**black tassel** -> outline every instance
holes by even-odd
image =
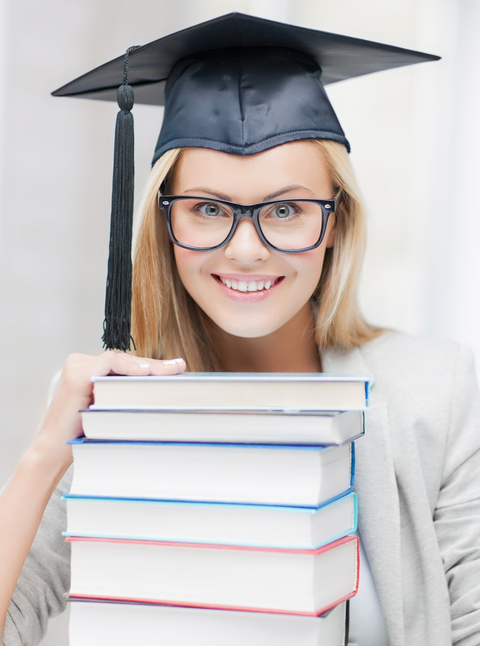
[[[125,55],[123,84],[117,89],[117,99],[120,110],[117,115],[115,134],[110,235],[107,282],[106,289],[104,332],[102,339],[104,349],[129,350],[132,339],[130,334],[131,324],[132,268],[131,252],[134,196],[134,131],[133,116],[131,112],[134,102],[133,88],[127,82],[130,52],[138,47],[130,47]]]

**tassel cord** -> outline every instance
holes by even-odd
[[[131,323],[132,273],[132,262],[131,253],[134,197],[134,120],[131,112],[134,102],[134,95],[132,87],[128,85],[129,53],[138,47],[131,47],[126,52],[124,62],[124,76],[122,85],[118,88],[117,99],[120,110],[117,115],[115,133],[110,236],[103,342],[104,348],[128,351],[133,340],[130,335]]]

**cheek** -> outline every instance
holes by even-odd
[[[205,296],[207,291],[211,288],[210,281],[212,281],[210,269],[209,268],[212,263],[212,257],[216,252],[204,252],[194,251],[182,248],[175,245],[174,252],[178,272],[183,285],[195,301],[200,304]]]
[[[322,272],[325,253],[324,246],[299,255],[292,258],[292,264],[296,271],[299,288],[303,295],[307,293],[309,298],[313,294],[320,279]]]
[[[175,244],[174,249],[174,253],[177,269],[180,277],[185,287],[188,289],[187,284],[192,281],[200,269],[201,267],[201,257],[199,252],[193,251],[179,247]]]
[[[180,277],[184,282],[184,277],[190,270],[189,268],[190,264],[189,251],[181,248],[174,244],[174,255],[177,268]]]

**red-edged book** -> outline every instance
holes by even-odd
[[[197,607],[268,612],[316,616],[355,595],[358,587],[358,537],[348,536],[318,549],[312,550],[282,549],[127,540],[117,540],[69,537],[72,549],[70,597],[119,600]]]

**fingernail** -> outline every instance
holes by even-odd
[[[139,367],[143,369],[147,369],[150,368],[150,364],[148,363],[141,363],[143,364],[139,364]]]
[[[178,358],[170,360],[165,360],[162,362],[166,365],[174,365],[179,364],[183,362],[183,359],[181,358]]]

